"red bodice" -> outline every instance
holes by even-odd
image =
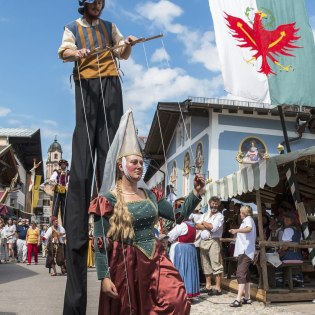
[[[196,234],[196,228],[190,225],[191,224],[184,223],[187,225],[188,229],[188,233],[184,235],[178,237],[178,242],[183,243],[193,243],[195,242]]]

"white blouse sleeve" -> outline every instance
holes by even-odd
[[[292,238],[294,234],[294,232],[292,228],[285,228],[282,236],[282,241],[287,242],[292,242]]]
[[[73,33],[66,27],[65,27],[64,31],[61,45],[58,50],[58,54],[60,59],[62,54],[66,49],[77,50],[77,47],[75,43],[75,37]]]
[[[170,242],[174,242],[179,236],[186,235],[188,232],[188,227],[186,223],[182,223],[178,225],[177,225],[168,233],[169,239]]]

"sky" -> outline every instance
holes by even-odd
[[[133,35],[137,37],[147,37],[163,33],[164,38],[134,46],[131,58],[126,61],[121,61],[121,68],[124,74],[122,84],[125,110],[132,107],[139,134],[144,136],[148,134],[158,101],[183,101],[190,97],[226,97],[224,89],[216,47],[212,20],[208,0],[106,0],[106,5],[101,18],[115,23],[124,36]],[[58,58],[57,51],[61,43],[64,26],[79,17],[77,0],[56,0],[52,1],[34,0],[30,1],[20,0],[11,1],[0,0],[0,58],[1,62],[0,81],[0,123],[2,128],[29,128],[41,130],[43,159],[45,164],[48,148],[56,136],[63,149],[63,158],[71,160],[71,145],[75,114],[74,88],[70,83],[70,75],[72,71],[72,63],[64,63]],[[306,6],[315,38],[315,0],[306,0]]]

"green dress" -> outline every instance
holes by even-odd
[[[111,299],[101,292],[100,298],[99,314],[130,314],[131,309],[134,314],[162,314],[190,314],[190,304],[187,299],[184,286],[178,272],[165,254],[164,248],[155,237],[154,226],[159,216],[174,221],[175,216],[177,224],[189,216],[201,200],[192,193],[187,197],[183,205],[174,212],[171,204],[164,199],[158,191],[152,192],[145,189],[146,199],[127,203],[128,209],[133,218],[133,226],[136,237],[132,240],[126,240],[122,242],[105,238],[109,228],[109,219],[112,214],[116,201],[115,195],[110,192],[97,198],[90,208],[90,213],[94,213],[94,239],[95,257],[98,279],[101,280],[106,277],[111,278],[117,289],[119,297],[118,299]]]

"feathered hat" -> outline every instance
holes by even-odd
[[[58,165],[61,166],[61,164],[65,164],[68,168],[68,164],[69,165],[67,160],[63,159],[61,159],[60,161],[59,159]]]
[[[85,4],[91,4],[95,2],[97,0],[79,0],[79,2],[80,8],[79,6],[78,11],[82,16],[84,13]],[[102,9],[102,11],[105,5],[105,0],[103,0],[103,4]]]

